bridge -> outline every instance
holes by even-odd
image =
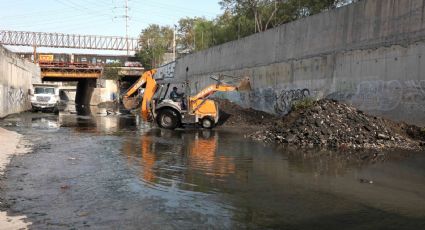
[[[19,31],[0,30],[0,45],[23,46],[34,47],[34,53],[21,53],[20,56],[28,59],[32,59],[39,64],[42,81],[74,81],[78,82],[77,87],[76,103],[81,104],[89,104],[93,93],[96,92],[96,86],[100,83],[96,80],[101,78],[105,65],[109,60],[113,62],[119,60],[123,67],[118,67],[118,75],[124,77],[124,81],[134,82],[142,73],[144,69],[140,66],[124,66],[125,62],[129,56],[129,51],[137,51],[139,47],[138,39],[125,37],[71,34]],[[37,47],[61,48],[82,49],[120,51],[127,51],[127,56],[121,56],[113,58],[107,55],[103,57],[94,55],[76,55],[70,54],[65,57],[56,58],[55,54],[37,54]],[[60,60],[63,58],[67,60]]]
[[[39,32],[17,31],[0,30],[0,44],[6,45],[21,46],[43,47],[62,48],[88,49],[103,50],[135,51],[137,51],[139,47],[138,38],[132,38],[112,36],[84,35],[74,34],[52,33]]]
[[[66,80],[76,80],[82,78],[86,79],[87,78],[92,78],[96,79],[101,77],[102,73],[103,67],[102,65],[95,65],[84,63],[78,63],[56,62],[40,62],[41,77],[43,81],[48,80],[62,79],[63,81],[66,77]]]
[[[43,81],[74,81],[82,79],[96,79],[101,77],[104,68],[103,64],[78,63],[68,62],[39,62],[41,73],[41,77]],[[116,67],[118,75],[122,76],[133,77],[139,77],[143,72],[144,68],[135,66],[125,66],[123,67]]]
[[[0,44],[4,45],[21,46],[30,46],[34,47],[33,60],[37,63],[37,58],[36,47],[64,48],[86,49],[99,50],[124,51],[137,51],[139,47],[138,38],[132,38],[113,36],[84,35],[76,34],[50,33],[42,32],[0,30]],[[64,81],[92,78],[100,78],[102,74],[104,64],[98,63],[78,62],[74,62],[74,60],[58,61],[53,60],[40,60],[39,63],[41,71],[41,76],[43,80],[66,80]],[[119,71],[122,73],[135,73],[139,77],[143,68],[127,68],[125,72]]]

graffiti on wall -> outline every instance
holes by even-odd
[[[157,68],[157,73],[155,76],[155,78],[159,79],[174,78],[175,76],[175,68],[176,64],[175,62],[171,62],[169,63]]]
[[[304,99],[310,96],[310,90],[306,88],[300,89],[280,89],[266,88],[264,89],[255,89],[247,93],[240,95],[241,101],[256,109],[272,112],[279,115],[284,115],[288,113],[292,108],[293,102]]]
[[[369,110],[390,111],[396,108],[401,101],[402,91],[403,87],[399,81],[380,81],[364,81],[358,84],[356,93],[354,95],[351,101],[361,109]]]
[[[10,87],[7,92],[7,96],[8,104],[9,108],[19,108],[23,106],[27,103],[28,99],[23,89],[19,88],[16,88]]]
[[[299,89],[283,90],[277,95],[275,104],[274,108],[276,113],[278,114],[282,114],[282,115],[287,113],[291,110],[292,106],[292,105],[295,101],[304,99],[310,96],[310,93],[309,89],[303,88],[305,89]]]
[[[385,112],[394,110],[401,105],[413,108],[417,110],[425,111],[425,80],[409,80],[405,81],[393,80],[386,81],[380,80],[374,80],[370,81],[363,81],[358,84],[356,90],[353,92],[345,91],[335,92],[327,97],[330,98],[342,101],[348,101],[360,109],[368,111],[378,111]]]

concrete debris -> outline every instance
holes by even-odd
[[[373,184],[374,182],[371,180],[360,178],[359,181],[361,183]]]
[[[214,99],[217,103],[220,110],[220,118],[219,125],[227,127],[262,127],[270,125],[277,119],[277,117],[262,111],[255,110],[250,108],[243,108],[227,100],[219,99]]]
[[[330,100],[324,99],[315,102],[314,106],[297,111],[293,111],[282,119],[278,119],[273,125],[264,128],[250,135],[254,139],[263,141],[294,145],[307,148],[318,147],[346,149],[389,149],[393,148],[411,150],[420,150],[425,139],[419,127],[409,125],[402,123],[397,123],[386,119],[368,115],[361,111],[349,105]]]
[[[425,130],[417,126],[394,122],[386,119],[368,115],[361,111],[349,105],[335,101],[326,99],[322,99],[314,102],[312,106],[294,111],[282,118],[277,117],[263,112],[250,109],[246,109],[225,100],[218,100],[219,106],[226,117],[223,126],[235,126],[244,127],[249,126],[258,130],[246,136],[257,140],[271,143],[272,142],[305,148],[309,148],[350,149],[368,149],[372,150],[391,149],[420,150],[425,146]]]
[[[97,107],[102,108],[110,109],[114,109],[118,108],[119,104],[115,101],[110,101],[106,102],[103,102],[98,104]]]
[[[71,186],[69,185],[62,185],[60,188],[63,190],[67,190],[71,188]]]

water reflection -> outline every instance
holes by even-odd
[[[78,141],[93,145],[89,152],[82,146],[81,159],[94,159],[93,162],[86,162],[90,167],[94,165],[113,170],[104,172],[101,181],[88,181],[90,189],[94,183],[103,184],[105,178],[116,178],[119,185],[102,197],[101,201],[118,203],[129,194],[125,187],[130,187],[131,195],[138,197],[157,196],[161,199],[174,202],[174,207],[189,206],[190,212],[201,212],[203,208],[210,208],[209,213],[218,219],[232,219],[233,228],[308,229],[340,229],[352,226],[359,226],[374,229],[384,229],[388,226],[395,226],[399,229],[421,229],[425,222],[425,158],[423,154],[416,154],[409,158],[405,157],[399,152],[373,156],[370,160],[364,161],[363,153],[355,154],[317,150],[312,152],[298,149],[279,148],[245,139],[242,134],[235,131],[211,130],[180,130],[174,131],[151,128],[145,124],[137,124],[136,117],[107,114],[105,110],[91,107],[89,113],[62,113],[58,116],[46,114],[26,114],[20,117],[10,117],[4,123],[25,124],[38,135],[40,128],[55,130],[59,142],[72,134],[81,135]],[[118,189],[123,197],[115,196],[110,192]],[[361,183],[362,178],[373,181],[373,184]],[[133,209],[145,208],[134,204]],[[65,149],[62,153],[68,158],[68,153]],[[72,170],[78,171],[78,162]],[[50,128],[58,124],[60,128]],[[175,214],[176,220],[181,216]]]
[[[201,131],[197,130],[175,131],[152,129],[141,133],[140,137],[124,137],[122,151],[126,157],[129,167],[133,169],[142,181],[152,188],[162,190],[169,188],[176,188],[182,192],[191,191],[214,194],[228,194],[220,199],[223,205],[236,207],[233,217],[243,222],[252,222],[257,226],[294,226],[306,220],[312,221],[305,227],[311,227],[319,223],[324,210],[328,210],[327,215],[358,215],[363,212],[375,215],[397,214],[425,218],[425,197],[418,196],[418,192],[425,188],[425,170],[421,169],[414,174],[390,162],[373,165],[352,161],[340,153],[322,152],[320,157],[312,157],[308,151],[301,155],[302,150],[291,150],[283,151],[271,146],[266,146],[241,138],[239,134],[220,131]],[[375,184],[363,184],[358,180],[364,178],[373,180]],[[407,176],[412,180],[407,183],[401,181]],[[389,188],[391,196],[385,193]],[[361,221],[357,217],[352,221]],[[390,172],[392,178],[387,178]],[[405,190],[408,186],[410,191]]]
[[[103,134],[107,133],[112,134],[121,132],[124,130],[135,129],[136,123],[134,117],[130,115],[120,115],[117,110],[111,112],[104,108],[99,108],[96,106],[92,106],[76,105],[68,104],[66,108],[62,111],[60,113],[58,117],[59,121],[61,127],[71,127],[77,132],[93,132],[99,134]]]
[[[193,135],[193,138],[188,138],[188,144],[189,148],[188,152],[189,162],[188,161],[189,166],[193,168],[197,168],[203,170],[207,175],[211,175],[215,177],[223,177],[229,174],[235,174],[235,165],[231,157],[217,155],[217,150],[219,138],[218,133],[208,130],[203,130],[205,131],[198,132]]]
[[[173,186],[177,186],[183,189],[198,191],[202,186],[198,183],[206,180],[210,181],[219,180],[223,177],[234,174],[236,169],[232,158],[218,153],[219,134],[213,131],[173,131],[157,129],[152,129],[142,134],[138,140],[131,138],[127,138],[123,143],[122,151],[126,156],[130,165],[138,170],[141,179],[146,182],[154,185]],[[206,191],[204,187],[202,191]]]

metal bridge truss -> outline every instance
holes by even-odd
[[[138,39],[134,38],[107,36],[86,35],[68,34],[55,33],[35,32],[13,31],[0,30],[0,44],[6,45],[23,46],[48,47],[59,48],[91,49],[102,50],[108,50],[137,51],[138,47]]]

